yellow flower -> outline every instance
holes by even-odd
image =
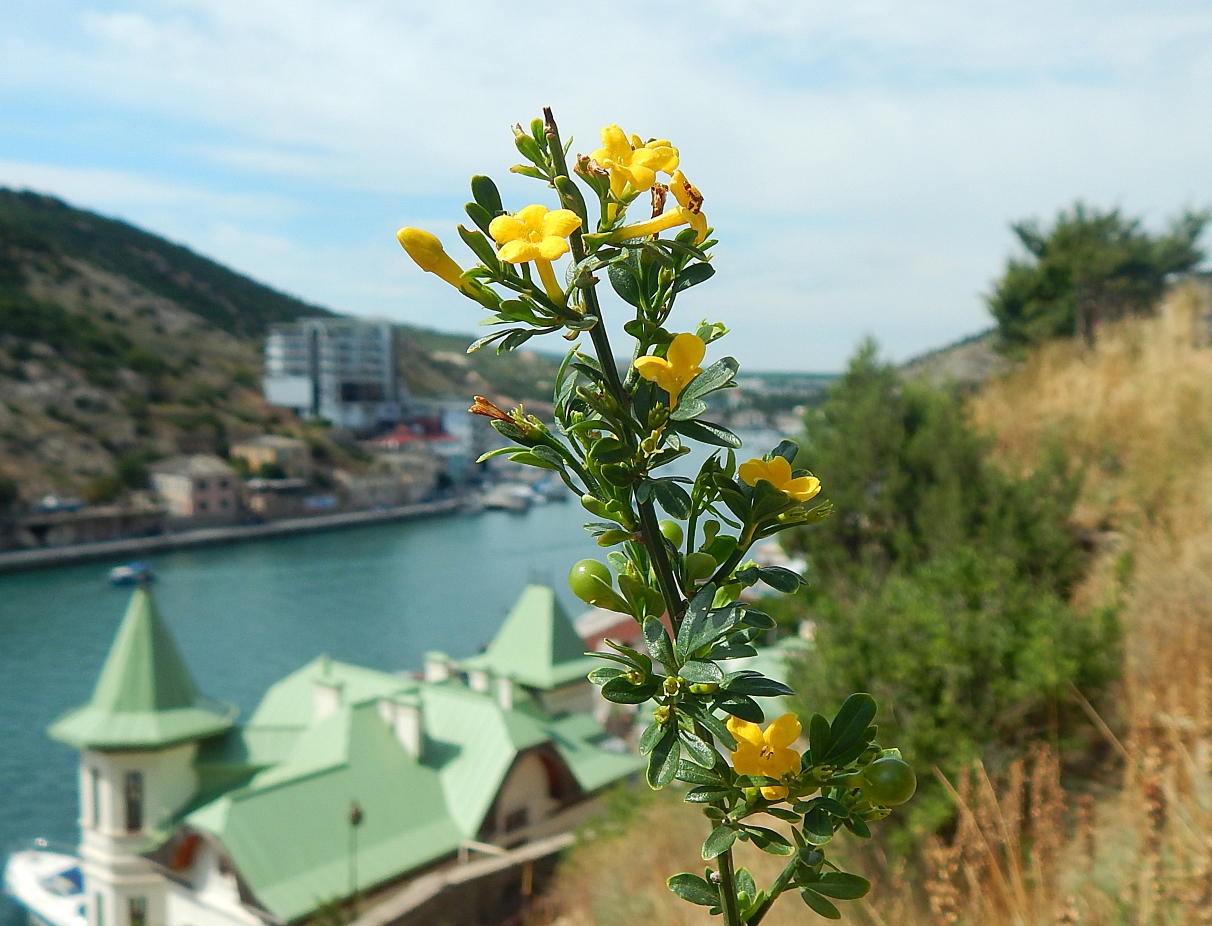
[[[803,476],[793,479],[790,463],[779,455],[767,462],[757,457],[741,464],[737,470],[741,478],[749,486],[755,486],[759,480],[763,479],[769,482],[777,489],[800,502],[806,502],[819,493],[821,484],[815,476]]]
[[[794,774],[800,772],[801,762],[799,754],[789,747],[799,738],[802,728],[795,714],[787,713],[773,721],[764,732],[759,725],[730,716],[726,724],[729,731],[737,741],[737,749],[731,753],[732,766],[738,775],[757,775],[779,778],[789,773]],[[786,796],[789,790],[783,786],[768,786],[761,788],[763,796],[770,800],[777,800]]]
[[[647,356],[640,357],[633,363],[637,373],[646,380],[657,384],[670,395],[670,408],[676,407],[678,397],[687,384],[701,372],[700,363],[705,355],[705,342],[695,334],[683,333],[676,336],[667,349],[666,358]]]
[[[673,174],[669,187],[677,202],[677,206],[654,218],[617,229],[611,236],[611,241],[616,242],[645,237],[682,225],[688,225],[696,231],[696,244],[706,239],[708,226],[706,218],[701,211],[704,198],[697,188],[690,184],[681,171],[677,170]]]
[[[609,170],[612,191],[616,197],[622,198],[628,184],[634,195],[648,190],[655,184],[658,171],[670,173],[678,166],[679,158],[678,151],[666,140],[655,140],[644,143],[635,135],[628,137],[619,126],[613,124],[601,130],[602,147],[593,152],[591,157],[601,167]]]
[[[407,253],[422,270],[435,274],[451,285],[463,290],[466,282],[460,278],[463,272],[459,265],[445,252],[439,239],[431,233],[420,229],[406,227],[398,230],[397,239]]]
[[[489,227],[490,234],[499,247],[498,256],[502,261],[513,264],[535,262],[548,297],[558,302],[563,300],[563,293],[556,279],[550,263],[569,251],[568,236],[582,224],[580,219],[572,210],[560,209],[551,211],[538,203],[524,208],[513,215],[501,215],[493,219]]]

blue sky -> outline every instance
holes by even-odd
[[[1157,228],[1183,208],[1212,206],[1212,4],[1176,2],[766,2],[762,0],[661,0],[584,3],[373,0],[132,0],[104,3],[18,0],[7,7],[0,42],[0,184],[37,189],[149,228],[277,287],[338,310],[464,331],[474,330],[478,309],[409,263],[393,239],[399,225],[421,225],[441,234],[453,252],[470,174],[492,174],[516,208],[548,195],[540,185],[506,173],[517,158],[508,128],[551,104],[577,151],[592,151],[602,124],[674,141],[720,238],[715,279],[680,301],[674,327],[689,327],[704,316],[733,326],[729,348],[749,369],[839,369],[863,334],[875,334],[891,357],[904,358],[987,326],[982,298],[1013,248],[1010,221],[1049,216],[1075,200],[1122,208]]]

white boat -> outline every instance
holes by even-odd
[[[4,887],[7,894],[28,911],[32,923],[47,926],[87,926],[86,906],[79,858],[40,847],[13,852],[4,868]]]
[[[504,510],[516,512],[526,512],[534,502],[534,494],[528,486],[515,483],[506,483],[495,487],[484,494],[483,499],[484,507],[488,509]]]
[[[144,562],[132,562],[111,569],[108,577],[111,584],[118,586],[132,586],[155,579],[155,573],[151,566]]]

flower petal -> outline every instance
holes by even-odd
[[[543,221],[548,212],[547,208],[540,204],[531,204],[515,213],[515,218],[522,222],[528,233],[542,235]]]
[[[489,225],[489,233],[498,246],[525,236],[525,230],[523,223],[513,216],[503,215],[494,218]]]
[[[668,375],[671,371],[670,365],[665,359],[649,355],[638,358],[634,361],[633,366],[641,377],[650,382],[658,382],[660,378]]]
[[[788,712],[779,717],[770,724],[764,735],[764,742],[777,749],[784,749],[788,747],[798,739],[802,731],[802,726],[796,714]]]
[[[787,485],[791,480],[792,470],[789,462],[783,456],[774,456],[767,464],[768,470],[768,474],[767,478],[779,489],[786,490]]]
[[[767,463],[759,458],[754,458],[738,466],[738,474],[743,481],[748,485],[753,486],[761,479],[765,479],[769,480]]]
[[[666,356],[673,368],[679,370],[686,370],[697,367],[704,358],[706,343],[696,335],[689,333],[683,333],[676,336],[668,348]]]
[[[773,776],[778,777],[788,773],[797,774],[801,767],[801,760],[799,754],[794,750],[787,748],[778,748],[773,750],[773,755],[767,760]]]
[[[547,213],[542,222],[542,231],[544,236],[555,236],[566,238],[581,225],[581,218],[569,209],[557,209]]]
[[[751,722],[732,716],[727,719],[727,727],[730,733],[740,742],[748,743],[759,749],[766,744],[760,726]]]
[[[751,743],[744,740],[740,740],[736,751],[731,754],[733,767],[738,775],[758,775],[765,774],[759,748]]]
[[[631,147],[623,130],[616,123],[601,129],[602,150],[608,157],[617,159],[626,157],[631,154]],[[600,162],[595,151],[594,159]]]
[[[783,786],[769,786],[760,789],[763,796],[766,800],[771,801],[781,800],[786,797],[788,793],[788,789]]]
[[[546,236],[538,244],[538,249],[541,257],[546,260],[553,261],[557,259],[570,250],[570,246],[565,238],[556,236]]]
[[[539,249],[536,245],[526,240],[519,239],[508,242],[500,248],[498,255],[499,259],[505,262],[513,264],[529,262],[541,256]]]
[[[820,492],[820,482],[816,477],[805,476],[793,479],[786,485],[784,490],[790,495],[800,501],[808,501]]]
[[[632,188],[637,192],[643,192],[649,190],[656,181],[656,174],[655,170],[633,162],[625,171]]]

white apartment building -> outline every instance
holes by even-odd
[[[319,417],[342,427],[364,431],[399,420],[402,383],[398,383],[395,343],[392,325],[388,321],[347,318],[305,318],[295,323],[271,326],[266,342],[264,393],[270,404],[288,408],[305,417]]]

